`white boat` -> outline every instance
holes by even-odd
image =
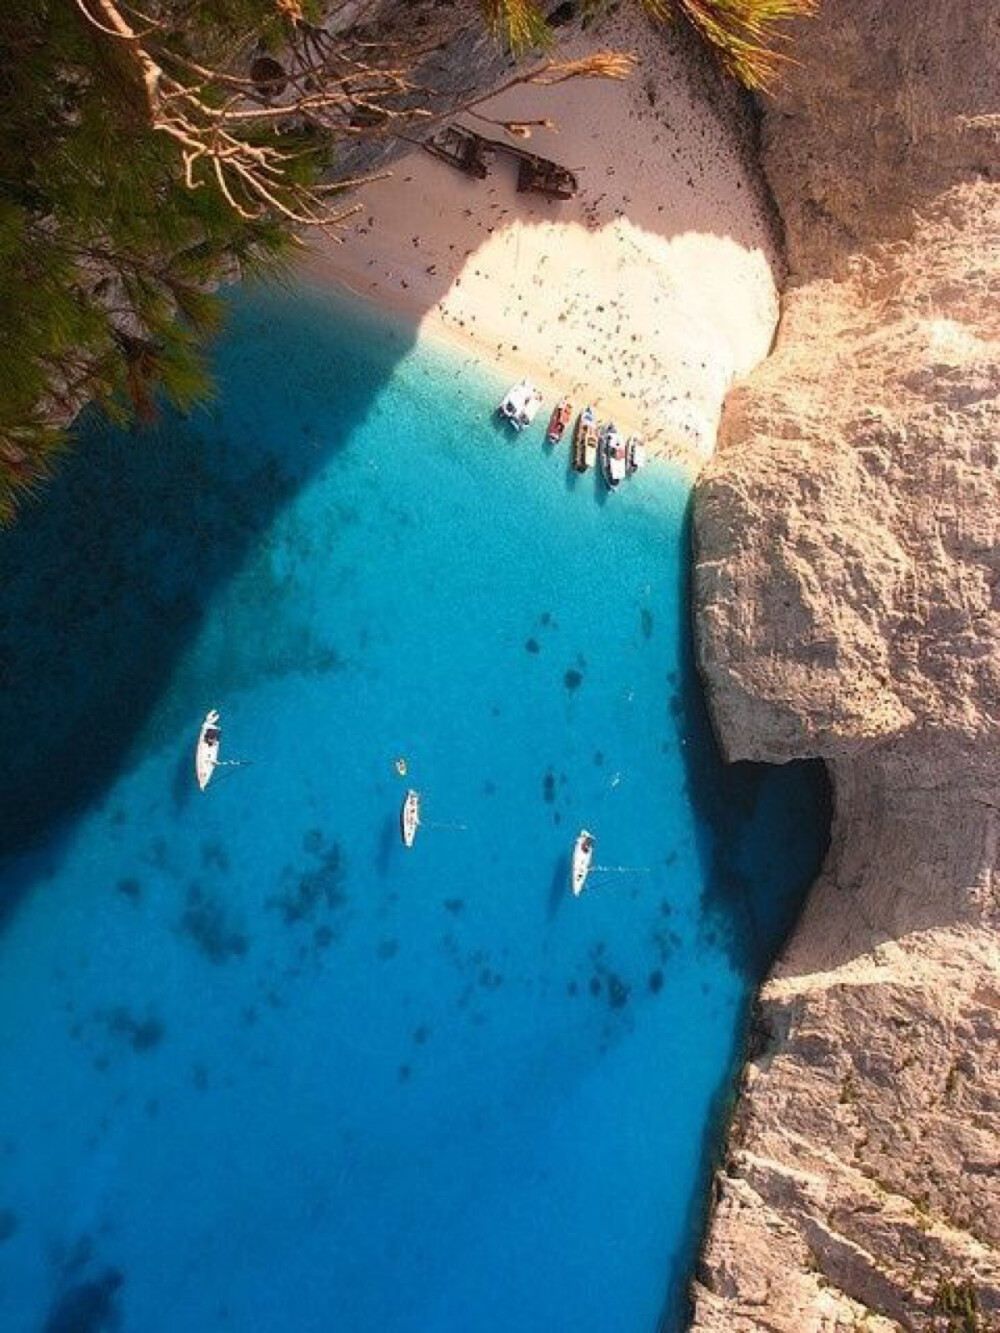
[[[201,791],[205,790],[219,762],[218,757],[221,736],[219,712],[213,708],[207,713],[201,728],[196,748],[195,763],[196,778]]]
[[[626,444],[626,456],[628,473],[634,473],[644,467],[647,461],[646,447],[643,437],[637,434],[630,435]]]
[[[600,437],[600,462],[605,481],[610,491],[616,489],[626,474],[626,452],[625,443],[613,423],[608,422],[602,429]]]
[[[420,823],[420,795],[415,789],[408,789],[404,798],[400,813],[400,829],[402,841],[405,847],[409,848],[413,846],[417,829]]]
[[[533,421],[543,401],[543,395],[539,390],[533,389],[523,410],[521,416],[521,427],[529,426]]]
[[[583,828],[576,838],[573,849],[571,868],[571,885],[574,896],[579,896],[582,892],[591,869],[595,841],[593,837],[587,830]]]
[[[596,418],[592,407],[588,406],[580,414],[575,427],[573,447],[573,466],[578,473],[586,472],[594,463],[597,450],[597,431]]]
[[[529,379],[523,379],[513,386],[505,396],[498,409],[500,415],[510,422],[519,431],[531,424],[542,402],[542,396]]]

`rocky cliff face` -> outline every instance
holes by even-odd
[[[797,31],[797,66],[763,117],[763,163],[786,227],[790,277],[776,350],[728,403],[718,452],[695,493],[696,589],[700,657],[721,742],[731,758],[824,757],[835,779],[836,817],[831,853],[799,927],[761,996],[751,1051],[694,1291],[696,1331],[822,1333],[835,1330],[1000,1330],[1000,283],[1000,8],[975,1],[827,0],[821,16]]]

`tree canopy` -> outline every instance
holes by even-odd
[[[210,389],[202,348],[221,315],[212,289],[229,275],[274,272],[287,262],[301,227],[337,224],[344,182],[336,177],[337,154],[360,139],[414,132],[440,108],[415,74],[428,51],[469,19],[475,5],[515,53],[546,46],[551,37],[539,0],[467,0],[442,11],[427,0],[411,0],[410,22],[336,27],[342,0],[48,0],[19,0],[0,8],[0,522],[11,519],[20,500],[47,476],[66,441],[66,425],[85,402],[97,400],[116,421],[151,416],[156,393],[184,408]],[[775,23],[813,9],[814,0],[638,0],[655,18],[685,18],[702,34],[734,75],[753,86],[766,82],[776,68]],[[619,78],[625,69],[612,53],[561,64],[552,52],[513,77],[546,83],[590,73]]]

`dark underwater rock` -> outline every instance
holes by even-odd
[[[218,899],[210,899],[196,883],[189,887],[185,909],[180,922],[180,929],[191,938],[202,952],[212,963],[220,965],[232,958],[245,956],[248,948],[247,936],[231,925],[227,911]]]
[[[58,1300],[43,1327],[42,1333],[109,1333],[119,1327],[120,1319],[117,1303],[117,1294],[125,1279],[117,1269],[108,1268],[100,1278],[74,1285]]]
[[[313,920],[319,910],[325,907],[332,910],[344,905],[348,899],[343,888],[345,869],[341,848],[337,842],[327,847],[316,847],[317,865],[298,875],[291,870],[285,872],[284,879],[294,881],[288,892],[269,900],[268,906],[279,911],[287,925]],[[317,846],[311,838],[310,846]]]
[[[125,1007],[119,1007],[109,1012],[99,1015],[105,1022],[109,1032],[126,1040],[136,1053],[145,1053],[159,1045],[165,1034],[165,1028],[162,1022],[153,1015],[143,1019],[137,1019]]]

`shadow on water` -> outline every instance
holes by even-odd
[[[375,859],[376,873],[381,880],[387,878],[393,863],[395,855],[400,844],[399,819],[390,815],[384,819],[379,835]]]
[[[573,466],[573,447],[571,441],[567,457],[565,476],[565,487],[568,492],[573,492],[580,486],[583,475]]]
[[[189,751],[185,750],[179,754],[174,770],[171,783],[171,797],[175,811],[179,812],[185,808],[191,800],[193,792],[192,777],[192,759]]]
[[[96,1333],[121,1327],[118,1307],[118,1293],[124,1282],[123,1276],[117,1269],[109,1268],[96,1278],[80,1282],[66,1290],[58,1299],[44,1325],[42,1333]]]
[[[666,1285],[666,1295],[654,1333],[680,1333],[690,1327],[694,1312],[690,1291],[691,1283],[697,1272],[698,1256],[707,1225],[713,1196],[713,1177],[721,1162],[722,1139],[734,1105],[736,1078],[749,1027],[749,1013],[735,1031],[728,1069],[720,1079],[709,1104],[702,1128],[698,1159],[702,1164],[703,1178],[694,1196],[687,1221],[687,1243],[674,1255]]]
[[[732,962],[752,987],[767,973],[797,917],[807,889],[818,872],[828,846],[832,808],[828,778],[822,761],[798,761],[779,766],[745,761],[725,764],[718,746],[695,661],[692,628],[690,560],[684,568],[678,604],[681,621],[677,628],[682,660],[670,713],[682,746],[688,792],[698,818],[698,853],[702,877],[702,915],[707,929],[714,929],[728,950]],[[689,503],[683,539],[690,549],[691,508]]]
[[[561,854],[554,865],[547,900],[547,917],[550,922],[554,920],[560,908],[571,894],[570,881],[570,857],[566,854]]]
[[[0,728],[6,761],[0,774],[0,856],[13,857],[45,839],[44,854],[18,856],[0,877],[0,927],[35,882],[53,873],[71,833],[70,816],[99,801],[134,754],[155,709],[210,608],[216,592],[238,571],[283,509],[336,454],[413,342],[401,327],[365,340],[361,358],[355,312],[346,326],[337,303],[296,294],[295,319],[284,318],[288,296],[240,291],[232,299],[237,336],[220,347],[219,376],[226,421],[216,409],[184,419],[169,414],[153,429],[130,435],[109,429],[93,416],[80,423],[78,446],[41,502],[0,538]],[[682,588],[679,638],[686,656],[671,701],[672,725],[684,741],[689,792],[698,816],[705,929],[715,930],[752,988],[764,974],[792,923],[823,853],[828,826],[828,793],[820,766],[724,765],[716,749],[689,645],[689,587]],[[664,1303],[662,1330],[683,1327],[687,1285],[705,1218],[709,1173],[717,1154],[741,1044],[738,1037],[706,1131],[704,1187],[691,1205],[687,1249],[676,1257]],[[791,834],[776,851],[762,845],[761,827],[770,826],[777,796],[790,809]],[[316,422],[316,384],[299,379],[315,364],[321,348],[330,435],[320,435]],[[570,894],[566,855],[554,865],[546,905],[550,921]],[[387,818],[374,851],[377,874],[386,876],[398,846],[395,819]],[[190,751],[183,752],[171,777],[172,799],[179,805],[191,797]],[[588,484],[602,496],[600,477],[579,478],[568,470],[567,485]]]
[[[670,704],[673,725],[682,744],[688,793],[697,815],[697,851],[702,879],[701,900],[702,932],[714,943],[721,943],[748,987],[745,1008],[735,1029],[730,1061],[718,1084],[703,1131],[703,1186],[695,1193],[688,1222],[686,1251],[675,1257],[657,1333],[673,1333],[688,1326],[691,1317],[689,1285],[708,1218],[710,1178],[718,1164],[724,1131],[733,1105],[736,1081],[748,1030],[752,1000],[793,926],[828,849],[832,811],[831,793],[825,766],[819,761],[799,761],[780,766],[749,762],[725,763],[718,746],[695,660],[692,627],[692,563],[682,564],[677,633],[681,652],[681,664]],[[691,507],[689,503],[682,540],[691,548]]]
[[[83,414],[74,449],[38,504],[25,511],[16,527],[0,535],[0,726],[5,760],[0,778],[0,857],[9,857],[54,834],[61,820],[98,801],[129,760],[131,748],[167,686],[180,656],[197,634],[216,590],[236,572],[280,512],[340,448],[414,340],[406,328],[374,324],[360,356],[356,308],[345,325],[342,303],[296,291],[294,320],[286,318],[290,297],[285,291],[239,289],[230,296],[233,332],[219,349],[217,375],[225,423],[217,406],[184,418],[168,412],[155,426],[130,433],[113,430],[94,412]],[[0,881],[0,928],[38,875],[31,856],[8,866]],[[317,384],[302,376],[321,362],[334,432],[321,439],[314,425]],[[187,798],[187,756],[172,785],[176,801]]]

